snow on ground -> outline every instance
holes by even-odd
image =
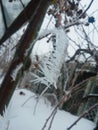
[[[8,110],[6,110],[4,118],[0,117],[0,130],[38,130],[42,130],[43,127],[46,121],[46,120],[50,115],[53,110],[53,107],[50,106],[49,102],[45,102],[47,101],[43,98],[42,97],[37,105],[36,104],[37,100],[37,96],[33,93],[27,90],[23,89],[19,89],[17,90],[16,90],[9,105]],[[78,117],[71,115],[70,113],[59,110],[58,110],[53,121],[51,128],[51,130],[67,130],[67,129]],[[81,119],[71,130],[93,130],[93,129],[95,126],[96,125],[92,122],[85,119]],[[48,130],[49,125],[51,120],[48,123],[48,125],[46,125],[45,130]],[[3,128],[7,124],[6,128],[7,129]]]

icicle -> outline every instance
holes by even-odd
[[[41,77],[36,74],[34,74],[35,78],[35,80],[30,81],[36,83],[41,83],[46,85],[48,87],[52,85],[57,89],[57,85],[56,85],[58,78],[59,78],[62,65],[64,63],[66,55],[67,55],[67,51],[68,43],[67,37],[63,29],[56,29],[52,32],[56,35],[56,50],[55,48],[54,53],[51,54],[51,57],[46,59],[42,65],[40,65],[40,68],[39,73],[43,75],[43,77]]]

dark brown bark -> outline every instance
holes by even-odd
[[[29,24],[24,34],[18,44],[20,45],[17,48],[16,52],[9,69],[4,79],[0,89],[0,111],[1,115],[4,109],[6,105],[7,107],[8,105],[10,100],[15,89],[20,77],[21,72],[25,70],[23,70],[24,65],[20,70],[19,69],[15,79],[14,81],[11,75],[12,75],[12,74],[20,64],[25,64],[26,60],[27,60],[28,56],[26,58],[26,50],[30,48],[32,43],[36,38],[41,25],[47,9],[49,5],[49,1],[47,0],[36,0],[37,5],[36,10],[36,11],[33,15],[32,19],[31,19]]]
[[[29,3],[19,15],[14,21],[7,29],[3,36],[0,40],[0,44],[1,46],[3,42],[4,42],[12,35],[19,29],[20,29],[20,26],[21,28],[23,24],[27,22],[27,21],[31,19],[31,16],[32,18],[36,10],[36,8],[38,4],[39,3],[35,0],[31,0]]]

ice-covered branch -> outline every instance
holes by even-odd
[[[65,59],[65,58],[67,54],[68,40],[66,34],[63,29],[55,29],[53,33],[54,35],[55,33],[56,39],[56,48],[53,52],[50,57],[45,60],[43,64],[39,66],[40,68],[39,73],[43,75],[42,77],[35,74],[34,77],[35,75],[35,80],[32,81],[32,82],[45,84],[48,87],[52,85],[56,88],[57,88],[56,81],[57,83],[58,78],[60,75],[61,68],[63,63],[64,63]]]

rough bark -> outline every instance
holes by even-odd
[[[34,14],[36,9],[36,8],[38,4],[39,3],[35,0],[31,0],[21,13],[19,15],[13,22],[6,30],[6,31],[3,36],[0,40],[0,44],[1,46],[3,42],[4,42],[17,31],[21,28],[19,27],[23,27],[21,26],[25,24],[24,23],[28,22],[28,19],[29,21]]]
[[[47,9],[49,5],[49,1],[47,0],[38,0],[33,4],[37,3],[37,6],[35,10],[34,9],[35,13],[33,13],[32,19],[31,19],[29,24],[24,34],[18,44],[18,46],[16,52],[9,69],[1,85],[0,92],[0,113],[1,115],[4,109],[6,105],[7,107],[12,96],[18,82],[22,71],[24,71],[24,66],[18,70],[15,80],[13,80],[12,75],[13,73],[17,68],[20,64],[25,64],[26,61],[28,57],[26,57],[26,50],[30,48],[31,46],[31,45],[36,38],[41,25]]]

